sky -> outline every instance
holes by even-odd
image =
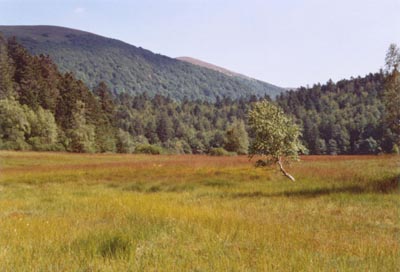
[[[347,78],[365,75],[383,68],[386,51],[391,43],[400,44],[400,0],[130,0],[86,0],[82,1],[52,0],[0,0],[0,25],[55,25],[78,29],[121,40],[170,57],[189,56],[283,87],[297,87],[327,82],[330,78],[335,81]]]

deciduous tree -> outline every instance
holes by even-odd
[[[250,110],[248,115],[250,128],[254,139],[251,144],[249,153],[251,157],[255,155],[268,156],[268,160],[264,161],[264,165],[278,164],[282,173],[288,178],[293,181],[296,179],[286,171],[283,166],[284,158],[298,160],[298,153],[304,150],[304,148],[299,139],[301,133],[299,128],[289,117],[284,114],[283,110],[270,102],[266,100],[254,103],[252,110]]]
[[[239,154],[247,154],[248,152],[249,141],[248,140],[248,135],[245,129],[244,121],[240,120],[235,120],[228,128],[226,132],[226,138],[225,149],[228,151],[235,152]]]

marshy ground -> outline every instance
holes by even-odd
[[[308,156],[287,168],[298,180],[294,183],[286,179],[274,168],[265,169],[255,168],[247,157],[218,157],[183,155],[178,156],[122,155],[109,154],[85,155],[58,153],[4,152],[0,153],[0,271],[396,271],[400,265],[399,237],[400,233],[399,206],[399,156]]]

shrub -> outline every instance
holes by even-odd
[[[174,139],[166,141],[167,142],[163,143],[163,147],[171,154],[191,154],[191,148],[189,144],[184,140],[180,140],[176,138],[174,138]]]
[[[209,155],[214,156],[231,156],[238,155],[234,152],[229,152],[223,148],[219,147],[220,148],[211,148],[209,152]]]
[[[128,132],[121,129],[119,129],[117,135],[117,151],[120,153],[131,153],[134,151],[135,147],[135,143],[133,138]]]
[[[391,150],[392,154],[399,154],[400,152],[399,153],[399,148],[395,143],[392,148],[392,152]]]
[[[145,144],[141,144],[143,145],[138,145],[135,149],[135,153],[146,154],[151,154],[156,155],[161,154],[163,153],[163,149],[159,146],[157,145]]]

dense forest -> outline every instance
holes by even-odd
[[[113,93],[129,93],[135,95],[145,93],[150,96],[158,95],[169,96],[175,100],[182,100],[186,97],[192,100],[200,99],[215,102],[217,96],[228,96],[234,99],[254,95],[261,97],[267,94],[273,97],[285,90],[284,89],[262,81],[238,76],[231,76],[189,63],[155,53],[120,41],[81,31],[67,28],[51,26],[0,26],[0,31],[7,37],[15,36],[19,42],[33,55],[48,54],[58,66],[61,72],[73,71],[77,79],[81,79],[89,88],[95,88],[100,81],[104,81]]]
[[[61,73],[49,57],[43,55],[33,56],[13,38],[8,39],[0,38],[0,149],[31,150],[49,150],[77,152],[168,153],[191,153],[198,154],[207,153],[217,155],[246,154],[252,138],[246,131],[247,113],[252,103],[262,99],[256,96],[236,99],[216,96],[216,102],[184,98],[180,102],[167,96],[142,94],[134,95],[127,93],[113,93],[105,82],[100,82],[92,90],[70,73]],[[396,149],[394,135],[382,120],[384,111],[383,96],[385,76],[382,72],[359,78],[328,83],[285,93],[277,97],[276,102],[303,127],[302,141],[311,154],[376,154],[382,152],[391,152]]]
[[[125,93],[114,96],[103,81],[91,91],[82,81],[78,80],[70,73],[61,74],[48,56],[33,56],[13,38],[6,40],[1,37],[0,42],[0,148],[22,150],[56,150],[76,152],[134,152],[157,153],[163,152],[184,153],[199,153],[212,152],[211,147],[224,147],[230,152],[247,153],[247,135],[243,124],[248,100],[232,101],[228,99],[218,100],[214,103],[206,102],[190,102],[185,99],[181,102],[176,102],[169,98],[158,95],[151,98],[145,94],[135,96]],[[214,152],[225,152],[223,149]]]
[[[283,108],[285,112],[294,116],[297,121],[303,128],[303,141],[311,154],[376,154],[382,152],[392,152],[395,136],[383,120],[385,109],[383,101],[384,94],[385,76],[382,70],[380,73],[370,74],[364,77],[353,78],[349,80],[342,80],[336,83],[330,81],[323,85],[317,84],[310,88],[303,87],[298,90],[288,92],[277,97],[277,103]]]

